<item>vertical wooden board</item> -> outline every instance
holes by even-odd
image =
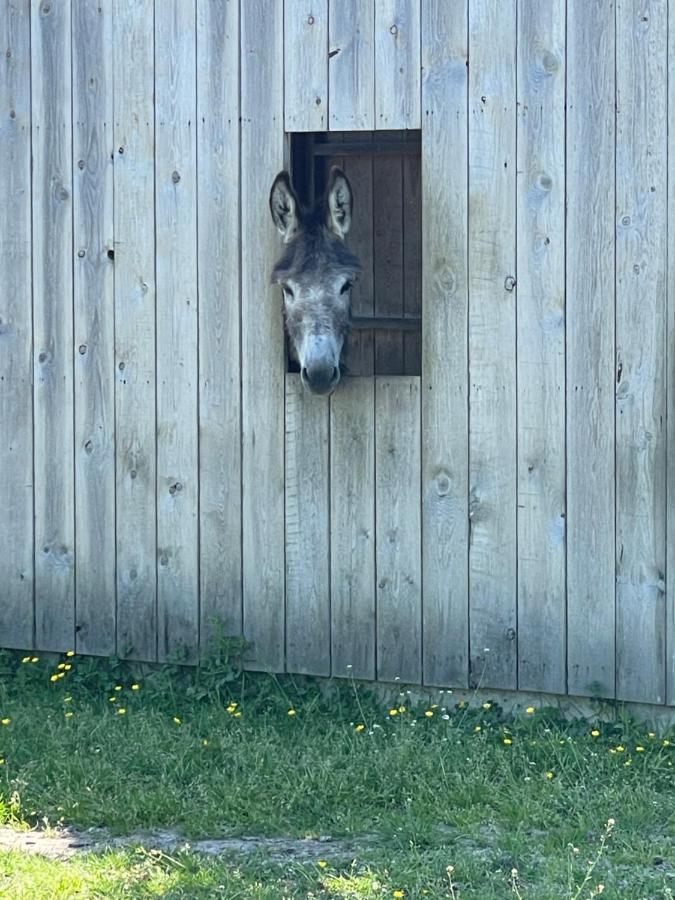
[[[374,452],[375,416],[374,378],[345,378],[330,401],[330,485],[331,618],[332,672],[333,677],[375,678],[375,460]]]
[[[420,129],[420,0],[375,0],[375,127],[379,129]]]
[[[153,0],[113,0],[114,101],[114,218],[115,240],[114,286],[115,298],[115,356],[116,382],[115,395],[117,559],[117,654],[152,661],[157,655],[156,580],[156,491],[155,280],[154,67]]]
[[[666,459],[666,399],[665,366],[667,242],[667,0],[652,0],[646,4],[631,0],[617,0],[616,56],[617,60],[616,207],[616,634],[617,697],[623,700],[654,703],[665,703]]]
[[[345,172],[351,184],[354,203],[353,221],[347,240],[351,250],[358,255],[361,265],[361,273],[351,292],[352,315],[356,317],[373,316],[374,283],[373,256],[373,165],[372,158],[355,156],[345,158]],[[374,371],[374,347],[372,331],[354,331],[349,336],[347,363],[351,375],[372,375]]]
[[[516,2],[512,0],[495,5],[487,0],[476,0],[469,8],[469,54],[471,62],[469,78],[469,243],[470,296],[469,307],[470,442],[470,551],[469,555],[471,683],[514,690],[517,682],[516,535],[516,411],[515,296],[516,231],[515,189],[516,167]]]
[[[377,678],[383,681],[392,681],[397,677],[403,682],[419,684],[422,676],[421,539],[420,494],[420,378],[400,376],[375,378],[376,560],[377,597]]]
[[[0,647],[31,648],[34,640],[33,523],[33,492],[31,262],[31,134],[30,71],[30,16],[28,2],[8,3],[0,19],[0,45],[4,50],[0,67],[0,110],[4,120],[0,145],[0,177],[3,201],[0,207],[0,285],[0,448],[0,531],[3,547],[0,557],[0,583],[4,587],[0,609]]]
[[[667,410],[667,458],[666,465],[667,477],[666,567],[667,604],[666,617],[666,683],[667,703],[675,707],[675,416],[672,411],[675,400],[675,192],[673,188],[675,184],[675,30],[672,26],[675,22],[675,5],[669,2],[669,12],[668,81],[668,175],[667,182],[669,186],[667,216],[668,251],[667,314],[666,382]]]
[[[273,179],[283,165],[283,115],[282,0],[252,0],[241,5],[241,89],[242,133],[241,137],[242,223],[242,372],[243,576],[244,635],[253,645],[249,667],[279,671],[284,667],[284,378],[283,329],[279,291],[270,284],[272,267],[281,247],[268,211],[267,197]]]
[[[329,92],[329,126],[331,130],[373,130],[375,126],[375,73],[374,68],[375,60],[374,47],[375,7],[374,0],[329,0],[328,86]]]
[[[172,0],[155,19],[156,225],[156,263],[158,303],[156,320],[157,348],[157,430],[158,654],[160,661],[176,655],[182,660],[191,662],[197,660],[198,636],[198,434],[197,430],[198,332],[196,221],[196,104],[195,3]]]
[[[593,16],[587,16],[587,5],[577,0],[567,0],[567,93],[566,174],[567,196],[566,244],[567,326],[566,390],[567,466],[567,574],[568,690],[569,694],[613,696],[615,689],[614,352],[614,195],[615,12],[613,3],[596,5]]]
[[[421,318],[422,314],[422,192],[420,157],[410,154],[402,157],[403,223],[403,316]],[[411,332],[403,335],[403,374],[421,375],[421,332]]]
[[[319,131],[328,129],[328,0],[284,0],[284,108],[285,130],[290,132]]]
[[[329,398],[315,396],[303,387],[299,375],[286,375],[285,496],[286,590],[286,668],[291,672],[324,676],[330,675],[331,668],[329,543]]]
[[[32,144],[33,150],[33,264],[35,534],[36,645],[41,649],[58,651],[73,647],[75,634],[74,559],[73,374],[72,187],[71,46],[70,3],[42,3],[31,15]]]
[[[233,0],[224,4],[216,0],[199,0],[197,10],[197,105],[198,240],[200,425],[199,430],[200,552],[200,643],[202,654],[209,653],[209,641],[222,630],[229,635],[241,634],[241,404],[240,387],[241,361],[240,328],[239,47],[239,4]]]
[[[422,136],[422,281],[424,310],[422,328],[422,449],[423,611],[424,684],[468,686],[469,646],[468,596],[468,426],[467,342],[468,326],[468,123],[467,119],[468,59],[467,30],[468,0],[450,5],[441,0],[425,0],[422,10],[423,31]]]
[[[84,0],[73,6],[72,30],[73,48],[73,170],[75,429],[76,620],[77,626],[76,645],[78,652],[110,656],[116,652],[115,553],[114,304],[113,249],[113,147],[112,0]]]
[[[400,157],[386,156],[374,159],[373,170],[373,253],[374,311],[376,316],[402,317],[403,313],[403,212],[402,163]],[[374,340],[375,374],[401,374],[403,370],[403,336],[402,332],[380,330],[375,333]]]
[[[566,692],[565,560],[565,190],[565,13],[563,4],[531,4],[520,0],[518,11],[518,142],[517,241],[518,529],[518,684],[521,689]]]

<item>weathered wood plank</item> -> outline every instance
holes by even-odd
[[[379,680],[392,681],[397,678],[404,682],[420,683],[422,674],[422,615],[420,483],[420,378],[411,377],[376,377],[375,429],[377,618],[377,676]]]
[[[668,12],[666,0],[617,0],[616,58],[617,62],[616,207],[617,230],[616,245],[616,630],[617,697],[623,700],[653,703],[665,703],[666,433],[665,335],[666,331],[667,211],[667,55]]]
[[[566,371],[567,433],[567,572],[568,690],[571,694],[614,696],[615,678],[614,369],[614,197],[615,10],[612,4],[597,4],[591,17],[584,2],[568,0],[567,29],[567,233],[566,279],[567,289],[567,360]]]
[[[286,552],[286,668],[295,673],[329,676],[331,669],[330,605],[329,468],[329,398],[313,396],[303,386],[298,375],[286,375],[286,407],[285,530]]]
[[[375,126],[375,68],[375,6],[373,1],[364,3],[359,0],[329,0],[328,84],[329,92],[329,126],[331,130],[373,130]]]
[[[73,6],[73,181],[74,275],[75,457],[76,591],[77,652],[110,656],[116,652],[115,519],[114,302],[113,189],[112,0],[84,0]]]
[[[420,128],[420,0],[375,0],[375,127],[379,129],[411,129]]]
[[[467,379],[468,287],[468,215],[467,28],[468,6],[466,1],[450,6],[441,0],[426,0],[422,9],[423,32],[422,133],[422,282],[424,310],[422,333],[422,469],[424,684],[468,686],[469,654],[468,589],[468,391]]]
[[[250,667],[282,671],[284,660],[284,382],[283,328],[278,290],[270,285],[272,266],[280,248],[267,205],[267,195],[273,179],[283,165],[283,109],[282,0],[252,0],[241,6],[241,90],[242,134],[241,138],[242,218],[242,360],[242,474],[245,487],[243,501],[243,562],[244,636],[254,643]]]
[[[469,319],[470,403],[470,552],[469,556],[471,683],[511,689],[516,687],[517,672],[516,609],[516,432],[515,269],[516,87],[515,82],[516,0],[495,4],[486,0],[471,3],[469,21],[469,148],[469,261],[470,283]]]
[[[0,555],[0,583],[3,587],[0,609],[0,646],[10,648],[31,648],[34,640],[34,594],[32,376],[31,257],[31,174],[30,15],[28,2],[7,3],[0,17],[0,45],[3,49],[0,77],[0,108],[5,116],[0,143],[0,175],[3,185],[3,200],[0,206],[0,285],[0,472],[0,531],[3,549]]]
[[[420,157],[408,155],[402,158],[403,243],[403,316],[422,317],[422,190]],[[405,334],[403,338],[403,374],[420,375],[422,349],[420,332]]]
[[[64,650],[73,646],[75,636],[74,571],[74,471],[73,450],[72,185],[71,48],[70,3],[44,4],[31,15],[32,146],[33,150],[33,263],[35,536],[36,643],[43,650]]]
[[[381,316],[403,316],[403,213],[402,162],[399,157],[373,159],[373,247],[374,313]],[[392,375],[403,374],[403,334],[391,331],[375,332],[374,340],[375,374]]]
[[[562,4],[532,4],[520,1],[518,11],[518,140],[517,246],[518,524],[518,685],[521,689],[566,692],[565,551],[565,157],[565,10]]]
[[[328,128],[328,0],[284,0],[284,110],[285,130],[290,132],[323,131]]]
[[[154,64],[153,0],[114,0],[113,15],[114,83],[114,146],[115,310],[117,577],[117,654],[151,661],[157,657],[156,583],[157,579],[156,530],[155,331],[155,269]]]
[[[156,314],[157,356],[157,428],[158,656],[161,661],[177,654],[185,661],[196,661],[198,649],[198,433],[197,429],[198,333],[196,223],[196,112],[195,5],[181,0],[170,0],[155,19],[156,223],[156,268],[158,296],[162,298]]]
[[[675,395],[675,191],[671,189],[675,184],[675,28],[670,27],[669,34],[667,79],[668,83],[668,180],[669,190],[667,214],[668,241],[666,351],[666,395],[668,403],[667,418],[667,454],[666,469],[667,473],[666,570],[667,605],[666,618],[666,687],[667,704],[675,707],[675,416],[672,412]],[[675,22],[675,10],[671,2],[669,6],[669,25]]]
[[[357,254],[362,266],[359,277],[351,292],[352,315],[356,317],[361,316],[372,316],[374,310],[373,303],[374,288],[373,251],[373,163],[371,157],[352,157],[345,159],[344,169],[352,188],[354,203],[354,209],[352,226],[347,238],[350,248]],[[348,345],[347,364],[351,375],[372,375],[374,371],[374,353],[373,332],[364,333],[351,332]]]
[[[374,454],[375,416],[374,378],[349,378],[343,380],[330,402],[331,612],[332,676],[375,679],[375,458]]]
[[[197,114],[198,232],[200,420],[199,442],[200,540],[200,647],[207,654],[210,640],[221,627],[227,635],[239,635],[242,629],[241,558],[241,407],[240,284],[239,261],[240,248],[239,125],[239,4],[233,0],[224,4],[217,0],[198,0],[197,15]]]

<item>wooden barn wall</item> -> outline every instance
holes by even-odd
[[[431,685],[535,690],[675,705],[675,226],[675,8],[672,0],[617,0],[594,4],[592,17],[581,0],[369,0],[50,0],[7,0],[0,9],[0,186],[0,646],[195,662],[217,627],[251,640],[250,667]],[[422,374],[347,377],[331,399],[310,397],[286,371],[280,299],[269,278],[279,244],[266,208],[269,184],[289,158],[285,132],[420,129],[422,146],[422,248],[411,239],[401,252],[422,254]],[[369,217],[387,215],[374,200],[372,168],[358,157],[345,162],[356,189],[356,235],[373,240]],[[371,271],[360,286],[359,310],[375,309]],[[378,347],[364,336],[359,351],[370,360]]]

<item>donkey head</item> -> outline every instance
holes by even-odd
[[[346,176],[338,167],[332,167],[324,196],[314,210],[302,210],[286,171],[279,173],[272,186],[269,199],[272,218],[287,245],[273,272],[272,281],[282,285],[286,326],[293,352],[299,364],[303,384],[316,394],[331,394],[340,380],[340,358],[350,322],[350,290],[360,268],[358,260],[343,243],[352,219],[352,191]]]

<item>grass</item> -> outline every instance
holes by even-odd
[[[0,822],[14,826],[102,826],[119,835],[143,829],[172,828],[192,839],[245,835],[336,838],[321,858],[281,864],[265,853],[209,858],[193,853],[151,853],[140,847],[79,856],[64,863],[14,852],[0,853],[0,897],[256,897],[261,898],[354,897],[567,898],[582,900],[592,896],[672,900],[675,889],[675,735],[658,735],[621,716],[611,726],[559,721],[550,711],[534,709],[510,719],[493,703],[456,704],[450,692],[440,692],[433,702],[415,708],[404,689],[390,705],[355,684],[344,683],[327,692],[311,680],[242,675],[223,657],[196,674],[174,666],[139,669],[63,655],[57,661],[6,654],[0,663],[0,771]]]

